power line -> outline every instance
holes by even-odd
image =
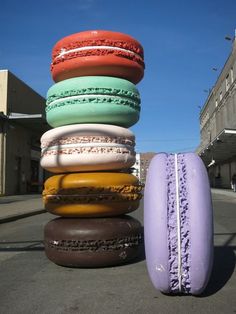
[[[162,153],[160,152],[169,153],[182,153],[187,152],[194,151],[196,150],[196,146],[192,147],[178,148],[177,149],[169,150],[162,150],[156,152],[158,153]],[[143,150],[139,149],[136,148],[136,151],[140,151],[140,152]]]
[[[178,148],[173,150],[167,151],[167,153],[174,152],[180,152],[191,151],[196,149],[196,146],[192,147],[187,147],[178,149]]]
[[[136,138],[136,142],[151,142],[149,143],[156,142],[173,142],[182,141],[180,142],[187,141],[192,141],[199,140],[199,138],[190,138],[174,139],[154,139],[150,140],[142,139],[144,140],[140,139],[142,140]]]

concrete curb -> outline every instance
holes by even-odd
[[[27,212],[13,215],[11,215],[4,217],[0,218],[0,224],[3,223],[5,223],[17,220],[23,218],[29,217],[35,215],[44,213],[48,212],[44,209],[39,209],[41,210],[36,210],[31,212]]]

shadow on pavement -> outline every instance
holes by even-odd
[[[43,241],[37,240],[39,241],[21,241],[9,242],[3,241],[5,242],[0,242],[0,253],[3,252],[19,252],[26,251],[24,252],[31,251],[43,251],[44,249]]]
[[[39,193],[37,194],[32,194],[20,195],[4,196],[0,196],[0,204],[9,204],[24,201],[30,200],[37,199],[41,198],[41,194]]]
[[[216,246],[214,249],[214,259],[212,273],[207,287],[203,294],[198,297],[207,297],[212,295],[216,293],[223,288],[231,277],[234,271],[235,267],[236,258],[235,255],[234,250],[236,250],[236,246]]]

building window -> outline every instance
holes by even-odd
[[[215,102],[215,107],[219,106],[218,105],[218,99],[216,99]]]
[[[233,68],[231,68],[230,73],[231,79],[231,83],[233,83],[234,79],[233,72]]]
[[[211,139],[211,134],[210,130],[208,130],[208,134],[209,142],[211,142],[211,141],[212,137]]]
[[[226,77],[226,93],[229,89],[230,85],[229,77],[229,73]]]
[[[220,101],[222,100],[222,90],[219,95]]]

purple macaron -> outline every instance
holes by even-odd
[[[213,260],[213,216],[211,194],[207,172],[202,160],[195,153],[170,154],[160,153],[153,158],[150,164],[147,177],[144,195],[144,225],[145,249],[147,266],[150,278],[155,288],[165,293],[184,294],[192,294],[197,295],[202,293],[208,282],[211,273]]]

